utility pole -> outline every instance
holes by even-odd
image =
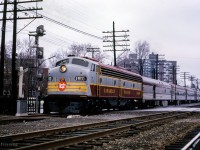
[[[168,79],[167,81],[172,83],[176,85],[177,85],[177,72],[179,68],[180,67],[176,65],[176,63],[169,64],[170,61],[168,61],[167,60],[168,63],[163,67],[167,69],[166,72],[164,71],[163,73],[165,74],[166,73],[168,76],[169,74]],[[173,62],[175,61],[171,61],[172,63]]]
[[[180,71],[177,69],[180,69],[179,66],[177,66],[173,65],[172,73],[173,77],[173,84],[177,85],[177,71]]]
[[[191,82],[191,88],[193,88],[193,82],[195,79],[195,77],[191,75],[189,78],[189,79]]]
[[[16,62],[16,45],[17,41],[16,43],[17,39],[17,0],[14,0],[14,8],[13,23],[13,40],[12,55],[12,72],[11,70],[12,74],[12,97],[13,101],[11,102],[13,102],[11,106],[13,106],[12,109],[14,114],[16,112],[16,108],[17,92],[17,83],[16,76],[17,78]]]
[[[113,31],[107,31],[102,33],[111,34],[111,36],[104,36],[104,38],[103,42],[104,42],[112,43],[112,45],[106,45],[102,47],[113,47],[113,49],[111,50],[103,50],[106,51],[113,51],[114,53],[114,66],[117,66],[116,59],[116,51],[128,51],[131,49],[127,49],[127,47],[131,45],[125,44],[117,44],[117,42],[126,42],[131,40],[127,39],[127,37],[130,36],[125,33],[129,32],[129,30],[123,31],[125,30],[120,31],[116,31],[115,28],[115,24],[113,20]],[[125,46],[126,48],[119,50],[119,49],[117,50],[116,48],[117,46],[121,46],[119,47]],[[116,33],[124,33],[124,35],[116,35]],[[116,40],[116,38],[124,38],[122,39]]]
[[[154,79],[155,79],[155,68],[152,68],[151,71],[151,78]]]
[[[156,54],[156,65],[155,74],[156,72],[155,78],[157,81],[158,77],[158,54]]]
[[[7,4],[7,0],[4,0],[4,4],[3,17],[2,28],[2,32],[1,47],[1,56],[0,71],[0,96],[3,96],[4,80],[4,64],[5,48],[5,41],[6,25],[6,18]]]
[[[159,72],[159,65],[162,65],[158,63],[162,61],[159,60],[159,56],[165,56],[163,55],[156,54],[155,56],[154,54],[154,59],[155,61],[154,66],[155,64],[155,69],[153,69],[152,73],[156,73],[155,74],[151,76],[155,77],[153,78],[157,80],[159,79],[158,74],[162,72]]]
[[[199,79],[197,77],[196,82],[196,89],[199,89]]]
[[[87,48],[87,52],[92,52],[92,58],[94,58],[94,54],[95,52],[99,52],[99,49],[101,48]]]
[[[36,2],[36,6],[38,1],[39,2],[43,1],[44,0],[39,0],[23,1],[15,0],[12,2],[9,1],[8,3],[7,2],[5,3],[13,5],[14,9],[12,10],[6,10],[6,12],[13,12],[13,18],[6,18],[0,19],[0,21],[5,20],[13,20],[13,39],[12,56],[12,89],[12,99],[11,110],[11,114],[15,114],[16,113],[16,109],[17,91],[17,82],[16,78],[17,76],[16,59],[16,50],[17,32],[17,20],[22,19],[31,19],[42,18],[42,16],[38,16],[36,13],[36,16],[30,17],[21,17],[17,16],[17,12],[26,12],[36,10],[42,10],[42,8],[41,8],[19,9],[17,7],[18,4],[27,3],[31,3]],[[0,3],[0,5],[4,5],[4,3]],[[0,13],[2,13],[1,11]]]
[[[115,24],[113,20],[113,44],[114,58],[114,66],[117,66],[116,61],[116,47],[115,34]]]
[[[189,74],[189,72],[181,72],[181,76],[183,80],[184,78],[184,87],[186,87],[186,79],[188,78]]]

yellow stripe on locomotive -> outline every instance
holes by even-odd
[[[62,92],[84,92],[88,92],[87,88],[86,83],[82,82],[83,83],[77,82],[79,83],[75,82],[67,82],[66,85],[66,87]],[[61,92],[60,90],[59,89],[59,82],[49,82],[48,85],[48,92]]]

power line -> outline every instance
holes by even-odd
[[[82,11],[80,11],[80,9],[76,7],[76,9],[74,9],[70,7],[67,8],[69,12],[69,9],[71,9],[69,17],[68,15],[61,16],[60,14],[56,13],[52,13],[50,14],[51,18],[56,18],[58,20],[66,20],[67,17],[67,19],[70,18],[70,22],[73,21],[74,23],[75,24],[79,24],[80,22],[81,26],[83,26],[91,30],[92,29],[93,29],[97,30],[101,32],[102,31],[101,29],[102,28],[100,20],[96,20],[94,19],[98,18],[96,17],[91,18],[89,15],[87,16],[82,15],[85,13]],[[98,22],[98,23],[94,25],[95,24],[88,23],[87,19],[88,20],[94,20],[96,21],[94,22]],[[46,12],[48,12],[48,15],[50,11],[51,13],[51,9],[46,8]],[[77,16],[79,17],[75,17],[74,18],[74,15],[72,19],[70,16],[72,13],[76,16]],[[44,15],[44,12],[43,13]],[[80,29],[80,26],[79,27]],[[100,27],[101,25],[101,28]]]
[[[51,18],[41,14],[37,12],[38,16],[39,15],[43,16],[43,18],[58,25],[62,26],[69,29],[82,34],[95,38],[99,39],[100,40],[104,39],[103,38],[92,34],[86,32],[75,28],[60,22],[55,20]],[[20,7],[25,8],[27,7],[25,7],[20,5]],[[33,11],[32,11],[32,12],[37,13]]]
[[[45,19],[52,22],[67,28],[74,31],[88,36],[96,38],[102,40],[102,38],[98,36],[85,32],[75,28],[69,26],[63,23],[57,21],[48,17],[44,16],[43,15],[44,19]]]

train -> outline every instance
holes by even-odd
[[[95,59],[87,57],[69,56],[56,62],[53,68],[49,69],[48,84],[47,90],[49,95],[45,98],[44,105],[44,113],[56,112],[63,113],[96,113],[100,112],[104,109],[110,110],[108,109],[128,110],[136,108],[142,108],[152,106],[159,106],[178,105],[182,103],[187,103],[196,102],[200,101],[200,90],[196,88],[190,88],[161,81],[142,76],[136,73],[130,71],[124,68],[116,66],[106,65],[100,62]]]

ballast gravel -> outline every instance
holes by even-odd
[[[156,126],[150,129],[126,138],[117,139],[103,144],[103,146],[97,147],[92,148],[95,150],[164,150],[166,145],[168,145],[183,137],[190,131],[199,126],[200,126],[200,113],[197,114],[187,119],[183,119],[177,120],[175,119],[170,121],[166,124],[160,125],[161,126]],[[114,112],[106,113],[98,115],[86,116],[69,116],[64,118],[54,117],[47,118],[38,121],[11,123],[3,125],[0,125],[0,136],[4,136],[14,134],[29,132],[55,128],[60,127],[65,127],[96,122],[110,120],[115,120],[125,118],[127,118],[156,113],[159,112],[145,112],[126,111],[122,112]]]
[[[200,127],[200,119],[199,114],[194,116],[189,119],[177,120],[179,121],[174,120],[163,125],[159,126],[157,126],[147,131],[142,132],[137,135],[131,136],[127,138],[125,138],[117,139],[108,143],[104,143],[102,147],[96,147],[92,150],[165,150],[165,146],[175,142],[179,139],[183,138],[189,131],[191,131],[197,127]]]
[[[18,122],[2,125],[0,125],[0,136],[4,136],[14,134],[30,132],[36,131],[49,129],[61,127],[66,127],[84,124],[98,122],[100,121],[115,120],[126,118],[134,117],[144,115],[156,113],[159,113],[157,112],[132,112],[132,113],[124,111],[124,112],[112,112],[96,115],[86,116],[72,115],[65,117],[49,117],[42,120],[36,121],[28,121]],[[13,118],[13,116],[10,117]]]

